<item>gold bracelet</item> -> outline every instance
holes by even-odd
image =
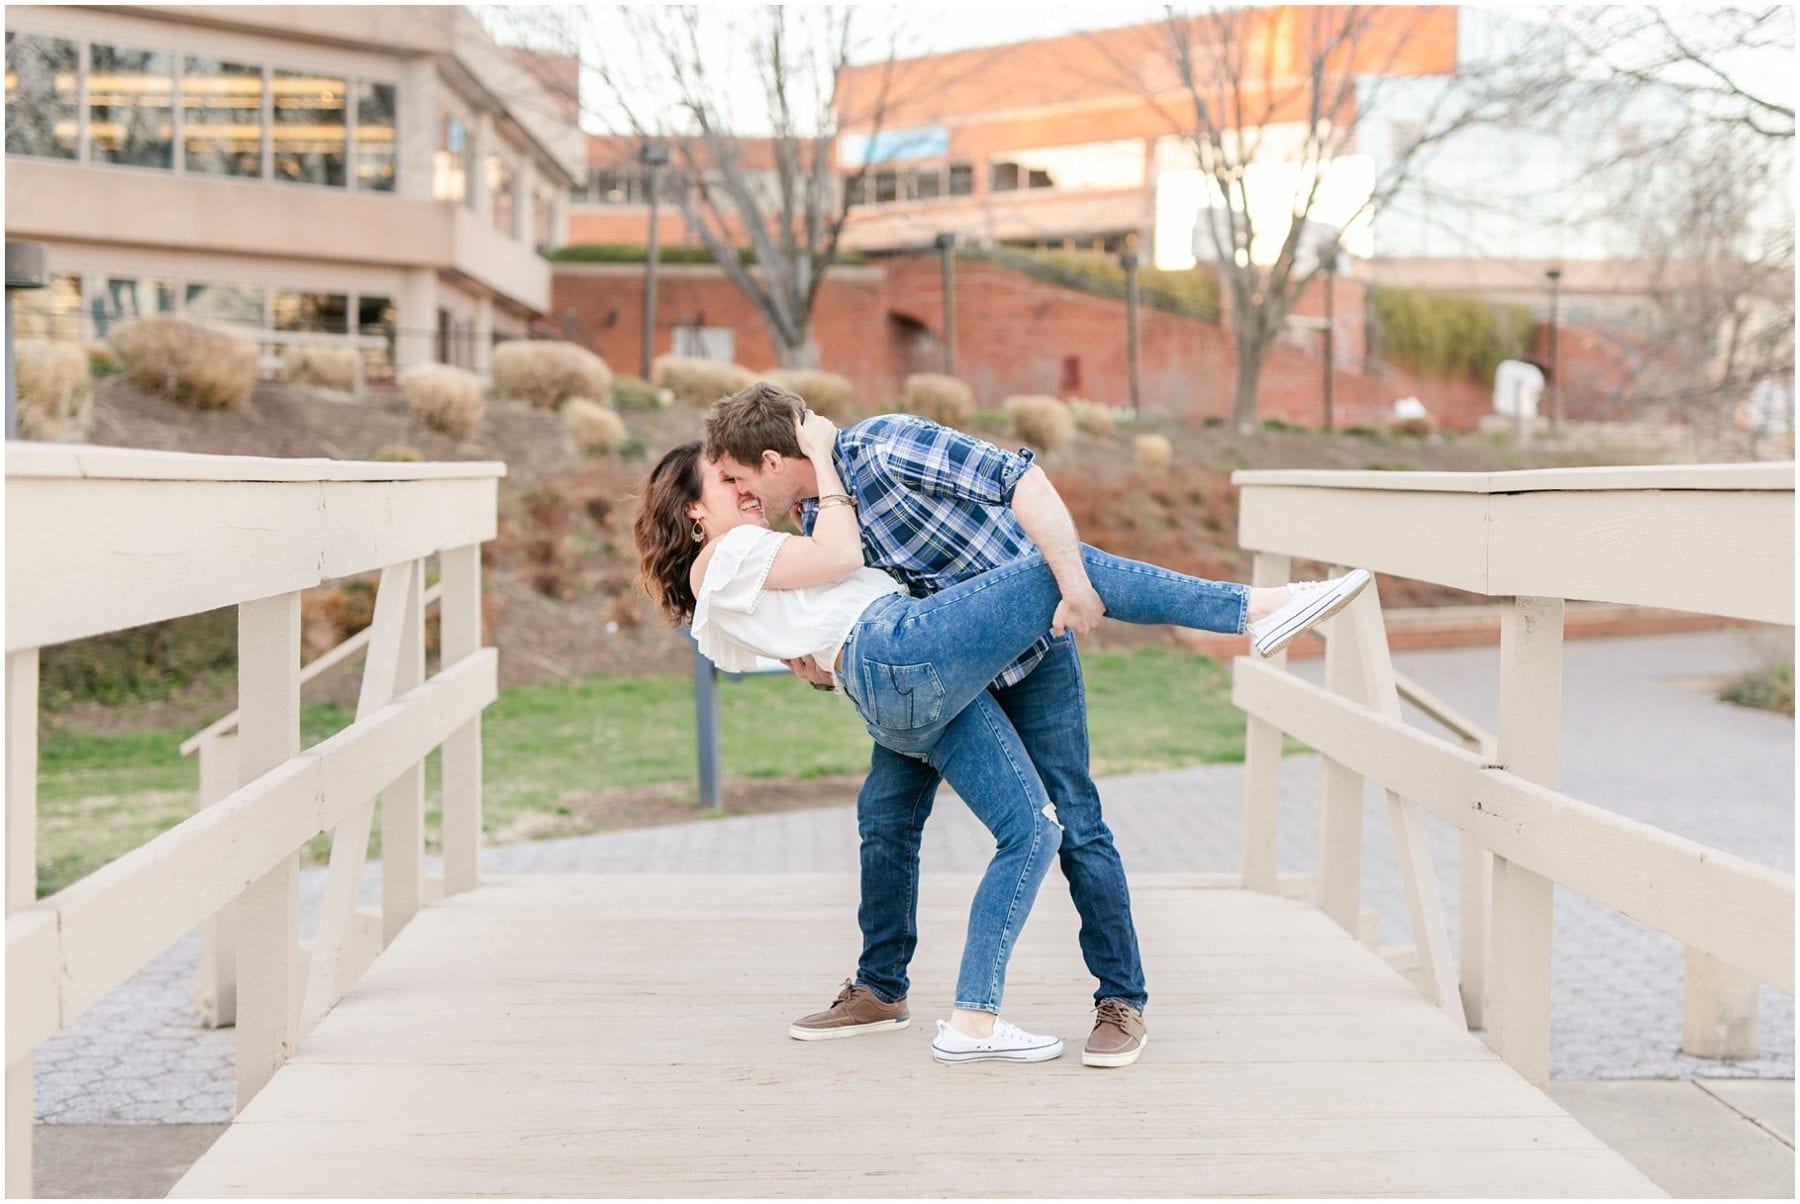
[[[846,494],[833,494],[820,497],[816,503],[819,510],[834,506],[848,506],[855,507],[856,503],[854,498]]]

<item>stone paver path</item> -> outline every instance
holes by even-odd
[[[1720,703],[1693,679],[1726,674],[1755,661],[1757,638],[1730,632],[1573,642],[1566,651],[1561,785],[1567,793],[1791,874],[1794,856],[1794,722]],[[1761,992],[1761,1058],[1732,1066],[1679,1055],[1682,954],[1680,944],[1559,888],[1556,894],[1551,1053],[1553,1078],[1794,1077],[1794,1000],[1767,987]],[[198,937],[188,936],[39,1052],[35,1103],[39,1120],[62,1123],[213,1122],[230,1116],[232,1032],[199,1029],[188,1001]],[[709,821],[488,849],[483,864],[494,873],[855,873],[857,832],[851,807]],[[1109,778],[1100,782],[1108,816],[1129,872],[1234,871],[1241,828],[1242,767],[1228,765]],[[1498,670],[1496,648],[1401,652],[1398,666],[1479,724],[1495,722]],[[1384,799],[1371,788],[1365,803],[1365,905],[1380,910],[1384,944],[1411,943]],[[1302,755],[1283,763],[1282,871],[1310,872],[1316,856],[1319,761]],[[926,829],[925,872],[978,872],[992,850],[989,835],[947,792]],[[1428,817],[1442,895],[1455,923],[1457,840],[1450,826]],[[323,887],[322,869],[302,874],[302,929],[309,931]],[[842,936],[844,974],[853,970],[858,940],[853,914],[846,913]],[[1156,994],[1156,948],[1144,950],[1150,992]],[[378,874],[371,873],[363,902],[379,901]],[[1301,661],[1295,671],[1317,680],[1320,662]],[[1053,873],[1044,890],[1065,889]],[[820,982],[821,1002],[836,982]]]

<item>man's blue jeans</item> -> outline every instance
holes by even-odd
[[[857,979],[889,1002],[907,995],[907,966],[915,947],[919,848],[939,780],[948,780],[996,838],[996,851],[972,904],[955,1006],[997,1012],[1003,992],[1006,963],[1051,859],[1058,852],[1081,920],[1080,941],[1087,964],[1099,982],[1095,999],[1120,998],[1141,1009],[1147,1000],[1124,871],[1089,773],[1085,694],[1073,639],[1061,638],[1027,678],[1013,686],[988,690],[984,685],[1043,633],[1060,595],[1042,557],[1034,554],[920,600],[896,596],[873,604],[845,646],[845,683],[877,742],[858,806],[862,859],[861,926],[865,941]],[[1249,592],[1241,585],[1207,582],[1088,549],[1083,549],[1088,571],[1111,616],[1138,623],[1175,623],[1217,631],[1242,631]]]

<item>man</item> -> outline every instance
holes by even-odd
[[[1142,1013],[1147,1000],[1125,874],[1089,773],[1085,695],[1073,636],[1091,631],[1105,610],[1087,577],[1074,524],[1051,482],[1027,450],[1016,454],[912,415],[883,415],[839,433],[835,458],[840,477],[857,504],[866,564],[886,570],[919,596],[1041,550],[1063,594],[1049,634],[997,678],[989,691],[1014,728],[1053,802],[1063,829],[1059,858],[1081,920],[1080,943],[1088,967],[1097,979],[1095,1025],[1082,1054],[1087,1066],[1124,1066],[1136,1061],[1147,1039]],[[862,894],[858,918],[865,942],[856,976],[825,1011],[797,1020],[789,1035],[812,1041],[903,1028],[908,1022],[906,970],[916,945],[919,850],[940,777],[930,765],[876,745],[858,804]],[[800,453],[795,431],[804,400],[778,386],[763,381],[715,404],[705,419],[706,449],[748,501],[754,497],[771,518],[790,513],[810,534],[819,492],[814,469]],[[788,665],[817,688],[830,688],[830,669],[808,661]]]

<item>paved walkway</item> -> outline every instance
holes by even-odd
[[[1794,722],[1722,703],[1690,679],[1726,675],[1757,660],[1751,637],[1731,632],[1573,642],[1567,648],[1563,713],[1563,789],[1626,815],[1791,873],[1794,859]],[[1794,1000],[1765,987],[1762,995],[1760,1059],[1731,1066],[1679,1055],[1682,951],[1678,943],[1558,888],[1553,967],[1551,1074],[1558,1079],[1740,1077],[1794,1077]],[[198,1029],[188,998],[199,942],[190,935],[38,1053],[36,1115],[50,1123],[217,1122],[230,1116],[232,1032]],[[853,811],[842,807],[695,823],[488,849],[483,866],[491,873],[854,873],[857,851]],[[1105,779],[1101,790],[1127,869],[1140,874],[1235,870],[1241,826],[1242,766],[1210,767]],[[1498,652],[1490,647],[1401,653],[1398,666],[1477,722],[1494,724]],[[1408,924],[1383,801],[1370,790],[1365,821],[1365,901],[1381,912],[1383,943],[1409,943]],[[1319,760],[1301,755],[1283,763],[1282,870],[1308,873],[1316,854]],[[946,794],[925,833],[926,873],[973,873],[985,865],[992,841],[965,809]],[[1457,842],[1452,828],[1428,817],[1444,900],[1455,924]],[[309,931],[323,885],[323,870],[302,874],[302,928]],[[857,943],[853,914],[846,912],[842,935],[843,973],[853,969]],[[1149,989],[1157,991],[1157,948],[1146,944]],[[378,878],[371,873],[364,902],[379,902]],[[1317,679],[1320,663],[1302,661],[1295,672]],[[920,950],[920,957],[955,957],[956,950]],[[816,984],[822,1003],[836,980]],[[1054,874],[1044,890],[1062,890]]]

